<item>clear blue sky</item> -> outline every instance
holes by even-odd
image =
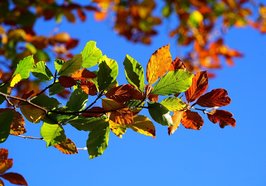
[[[89,161],[87,151],[81,151],[76,155],[64,155],[54,148],[46,148],[44,141],[26,140],[12,136],[1,146],[9,149],[10,157],[14,158],[14,166],[11,170],[24,175],[30,186],[57,186],[61,185],[68,186],[78,185],[83,186],[104,186],[108,185],[123,186],[149,185],[158,186],[165,185],[196,186],[266,186],[266,127],[264,106],[266,105],[265,97],[266,41],[266,37],[250,28],[247,29],[233,29],[226,36],[226,42],[233,48],[237,48],[245,54],[244,58],[237,60],[234,67],[226,67],[216,72],[217,77],[210,81],[209,89],[214,88],[223,88],[227,89],[232,100],[232,104],[226,108],[234,113],[237,123],[236,128],[228,127],[223,129],[207,121],[201,131],[188,130],[181,126],[173,136],[168,137],[166,129],[157,125],[157,135],[155,139],[129,131],[120,139],[111,134],[108,148],[102,156]],[[120,66],[120,83],[125,82],[122,63],[126,54],[130,54],[145,66],[151,54],[158,48],[170,42],[173,57],[182,54],[182,49],[177,47],[174,40],[167,37],[167,26],[160,29],[160,35],[154,38],[152,45],[148,46],[130,43],[123,38],[117,36],[112,30],[110,21],[95,23],[90,15],[87,23],[71,25],[63,24],[59,27],[59,31],[67,30],[74,37],[78,37],[81,41],[76,53],[80,51],[88,40],[96,40],[98,46],[106,55],[117,60]],[[88,135],[67,127],[67,135],[76,142],[78,147],[84,147]],[[27,123],[28,135],[39,136],[40,125]],[[37,29],[44,34],[50,33],[50,27],[41,23]]]

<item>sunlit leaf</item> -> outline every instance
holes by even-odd
[[[58,124],[51,124],[44,122],[41,128],[41,135],[46,143],[47,147],[55,145],[62,142],[66,140],[66,135],[65,137],[64,129]]]
[[[203,95],[198,99],[196,103],[201,106],[206,107],[224,106],[228,105],[231,101],[230,97],[228,95],[227,91],[224,89],[213,89],[212,91],[207,93]]]
[[[72,93],[66,105],[69,110],[75,111],[79,111],[83,109],[86,105],[88,99],[88,95],[85,93],[80,89],[75,89]]]
[[[129,125],[128,124],[129,128],[130,128],[139,133],[147,136],[155,137],[155,128],[153,124],[148,117],[142,115],[138,115],[134,117],[134,120],[133,124]]]
[[[23,176],[17,173],[10,172],[8,173],[7,173],[0,175],[0,177],[4,178],[4,179],[9,181],[11,183],[17,185],[22,185],[26,186],[28,185],[27,182]]]
[[[111,120],[109,120],[109,126],[111,130],[114,134],[120,138],[122,138],[122,135],[125,134],[126,130],[126,126],[124,125],[118,124],[114,122]]]
[[[42,80],[51,80],[53,77],[53,75],[49,69],[46,65],[44,61],[40,61],[34,65],[32,71],[33,75],[38,78]]]
[[[127,54],[124,60],[124,64],[123,62],[125,68],[125,72],[127,80],[130,84],[134,86],[138,89],[143,92],[144,90],[145,85],[144,82],[144,72],[143,68],[140,63],[135,60],[135,59],[128,55]]]
[[[168,127],[168,134],[171,135],[175,132],[180,125],[181,121],[181,120],[183,116],[184,111],[175,111],[172,117],[173,123],[173,125]]]
[[[96,42],[94,41],[91,41],[87,42],[85,47],[84,48],[81,53],[83,62],[82,65],[82,67],[87,68],[89,68],[96,65],[99,61],[102,56],[102,52],[98,47],[97,49]]]
[[[27,79],[30,75],[30,73],[32,69],[34,64],[34,60],[32,55],[31,55],[29,56],[28,56],[19,61],[19,62],[13,75],[14,76],[18,74],[20,74],[21,78],[23,79]]]
[[[22,80],[22,78],[20,74],[16,74],[12,79],[10,83],[10,87],[13,87]]]
[[[193,74],[187,71],[181,69],[177,71],[172,71],[168,72],[165,76],[162,77],[154,87],[154,88],[151,93],[153,94],[164,95],[174,94],[186,91],[191,85],[192,83]]]
[[[186,98],[188,102],[190,102],[194,101],[202,95],[206,90],[208,86],[208,75],[206,71],[202,71],[197,73],[196,74],[192,80],[192,84],[190,88],[186,91]]]
[[[63,76],[68,76],[72,74],[76,71],[80,69],[82,66],[82,58],[81,54],[77,54],[79,55],[76,55],[71,59],[62,64],[62,66],[58,73],[58,75]]]
[[[197,10],[193,11],[189,16],[188,23],[191,27],[198,27],[199,25],[203,20],[203,15],[198,11]]]
[[[54,145],[54,147],[58,149],[60,151],[65,154],[77,154],[78,152],[77,148],[74,142],[72,141],[68,138],[66,140],[60,143]]]
[[[147,73],[146,71],[147,81],[150,83],[148,84],[152,84],[154,83],[168,71],[172,61],[172,59],[170,51],[170,45],[165,45],[154,52],[151,57],[147,65]]]
[[[11,110],[7,110],[0,113],[0,143],[1,143],[5,142],[9,135],[10,131],[10,127],[12,123],[14,115],[14,112]]]
[[[169,110],[161,104],[159,103],[148,103],[148,107],[149,113],[151,116],[153,120],[163,125],[170,126],[173,124],[173,123]]]
[[[185,109],[187,105],[179,98],[173,97],[169,97],[161,101],[161,104],[166,107],[169,111],[180,111]]]
[[[183,113],[183,118],[182,116],[181,122],[185,128],[189,129],[200,130],[203,125],[204,122],[202,118],[197,112],[193,112],[188,110],[189,111],[187,111]]]
[[[233,126],[231,127],[235,127],[236,125],[236,121],[233,117],[232,113],[229,112],[224,110],[215,110],[214,112],[208,113],[208,117],[210,121],[214,123],[218,123],[219,122],[220,127],[223,128],[228,125]]]
[[[87,142],[87,147],[89,155],[89,158],[94,158],[103,154],[103,153],[107,147],[108,146],[110,129],[109,127],[109,123],[107,121],[99,124],[98,123],[98,127],[93,130],[89,133],[89,136]]]

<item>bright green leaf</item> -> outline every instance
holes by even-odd
[[[69,60],[64,63],[63,64],[61,68],[58,73],[61,76],[68,76],[80,69],[82,66],[82,56],[81,54],[77,54],[79,55],[75,55],[72,59]]]
[[[169,97],[165,99],[160,103],[164,106],[170,111],[178,111],[182,110],[186,108],[186,103],[185,103],[179,98],[173,97]]]
[[[118,74],[118,65],[116,61],[109,58],[105,56],[101,59],[101,63],[99,65],[99,70],[97,75],[98,79],[98,83],[99,89],[100,91],[104,90],[115,81]]]
[[[192,83],[193,74],[185,70],[181,70],[181,69],[177,71],[172,71],[168,72],[165,76],[162,77],[154,87],[154,88],[151,93],[154,94],[161,95],[165,95],[174,94],[186,91],[191,85]]]
[[[75,89],[72,93],[66,106],[67,106],[68,109],[74,111],[79,111],[83,109],[86,104],[88,99],[88,95],[85,92],[78,88],[79,89]]]
[[[9,135],[10,131],[10,127],[13,120],[13,118],[14,112],[11,110],[7,110],[9,111],[4,111],[0,113],[0,143],[1,143],[5,142]]]
[[[148,109],[150,114],[153,119],[154,120],[159,123],[163,125],[170,126],[173,124],[173,123],[169,110],[161,104],[159,103],[148,103]]]
[[[51,80],[53,77],[53,75],[49,69],[46,65],[47,64],[43,61],[41,61],[37,63],[33,66],[32,72],[34,76],[42,80]]]
[[[102,155],[108,145],[109,139],[110,130],[108,122],[106,120],[106,122],[98,124],[98,127],[93,130],[89,133],[89,136],[87,142],[87,147],[89,155],[89,156],[91,159],[96,157]]]
[[[60,59],[56,59],[54,62],[54,66],[56,71],[59,72],[60,71],[62,67],[65,62],[64,60]]]
[[[23,79],[27,79],[30,75],[30,73],[32,69],[34,64],[34,60],[32,55],[28,56],[19,61],[19,62],[15,71],[13,75],[14,77],[16,74],[20,74],[21,78]]]
[[[124,60],[124,63],[126,78],[129,83],[134,86],[138,89],[143,92],[144,90],[145,85],[144,82],[144,72],[143,68],[135,59],[128,55],[127,54]]]
[[[44,122],[41,128],[41,135],[46,143],[47,147],[52,146],[66,140],[66,136],[65,135],[64,130],[61,125],[55,124],[51,124]]]
[[[82,66],[82,67],[87,68],[89,68],[96,65],[99,61],[99,60],[102,56],[102,51],[98,48],[96,46],[96,42],[94,41],[89,41],[84,48],[82,52],[81,51],[83,61]]]

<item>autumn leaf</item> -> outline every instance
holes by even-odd
[[[58,79],[61,86],[65,87],[66,88],[72,87],[72,86],[76,85],[77,82],[71,77],[67,76],[60,76]]]
[[[182,116],[181,122],[185,128],[189,129],[200,130],[200,129],[203,125],[204,122],[202,118],[197,112],[193,112],[188,110],[189,111],[187,111],[183,113],[183,118]]]
[[[207,114],[210,121],[214,123],[218,123],[219,122],[220,127],[223,128],[228,125],[233,126],[231,127],[235,127],[236,125],[236,121],[233,117],[232,113],[229,112],[224,110],[214,110],[216,111]]]
[[[120,138],[122,138],[123,134],[125,134],[126,130],[127,129],[125,125],[123,125],[116,123],[111,120],[109,120],[109,126],[111,130],[114,134]]]
[[[202,71],[197,73],[196,74],[192,80],[192,84],[189,89],[185,92],[186,98],[188,102],[192,102],[194,101],[202,95],[206,90],[208,86],[208,75],[206,71]]]
[[[77,148],[75,144],[71,139],[68,138],[64,141],[54,145],[54,147],[58,149],[60,151],[65,154],[77,154],[78,152]]]
[[[228,105],[231,101],[230,97],[228,95],[227,91],[224,89],[213,89],[212,91],[207,93],[203,95],[197,100],[196,104],[197,104],[204,107],[211,107],[220,106],[224,106]]]
[[[3,174],[4,173],[13,166],[13,159],[8,159],[8,150],[3,148],[0,148],[0,174]]]
[[[44,118],[46,114],[45,111],[28,104],[26,105],[22,105],[21,104],[20,109],[24,117],[29,121],[33,123],[37,123],[42,119]]]
[[[155,137],[156,133],[155,135],[155,128],[152,122],[148,117],[141,115],[139,115],[134,117],[134,121],[131,125],[127,125],[130,126],[128,127],[135,131],[141,134],[148,136]]]
[[[26,186],[28,185],[24,177],[21,175],[17,173],[9,172],[10,173],[6,173],[1,175],[0,176],[1,177],[7,180],[11,183],[17,185],[21,185]]]
[[[171,135],[176,131],[179,126],[181,122],[181,120],[183,116],[184,111],[175,111],[172,117],[173,123],[173,125],[169,126],[168,129],[168,134]]]
[[[186,67],[182,61],[177,56],[172,62],[170,66],[169,71],[176,71],[180,69],[184,69],[182,70],[186,69]]]
[[[160,48],[153,53],[147,65],[147,72],[146,70],[147,81],[150,83],[148,84],[152,84],[154,83],[168,71],[172,61],[171,53],[170,52],[170,46],[169,44]]]

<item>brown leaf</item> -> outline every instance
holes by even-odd
[[[211,107],[220,106],[224,106],[228,105],[231,101],[230,97],[228,95],[227,91],[224,89],[213,89],[212,91],[205,94],[198,99],[196,103],[197,104],[204,107]]]
[[[20,105],[20,109],[25,118],[31,122],[36,123],[37,123],[42,119],[44,118],[46,113],[45,112],[45,111],[28,104],[26,105]]]
[[[3,148],[0,148],[0,161],[3,160],[7,159],[8,157],[8,150]]]
[[[61,85],[66,88],[72,87],[72,86],[76,85],[76,81],[71,77],[65,76],[61,76],[57,79],[59,79],[60,86]]]
[[[142,100],[144,97],[144,95],[136,89],[132,85],[128,84],[124,85],[123,85],[116,87],[112,88],[105,94],[107,98],[109,98],[114,100],[120,103],[123,103],[133,99],[138,100]]]
[[[158,102],[159,98],[159,95],[154,94],[150,94],[149,93],[148,98],[151,102]]]
[[[84,22],[86,19],[86,15],[84,11],[80,8],[78,10],[77,8],[77,13],[81,21]]]
[[[64,43],[68,42],[71,38],[69,34],[65,32],[61,32],[61,33],[56,34],[50,38],[50,41],[53,42],[60,43]]]
[[[171,135],[174,133],[179,126],[182,118],[183,116],[184,111],[175,111],[172,117],[173,123],[173,125],[168,127],[168,134]]]
[[[182,117],[181,122],[185,128],[189,129],[200,130],[200,129],[203,125],[204,122],[202,118],[197,112],[193,112],[188,110],[189,111],[184,112],[183,115],[183,119]]]
[[[220,127],[223,128],[228,125],[233,126],[231,127],[235,127],[236,125],[236,121],[233,117],[232,113],[229,112],[224,110],[214,110],[216,111],[207,114],[210,121],[214,123],[218,123],[219,122]]]
[[[102,116],[105,112],[105,110],[103,108],[99,107],[93,107],[89,109],[85,112],[81,114],[83,115],[81,116],[88,117],[98,117]]]
[[[180,69],[186,69],[186,67],[184,63],[183,64],[182,60],[177,57],[172,61],[172,62],[170,66],[169,71],[176,71]]]
[[[8,108],[4,109],[0,109],[0,113],[5,111],[9,111],[13,112],[13,118],[12,122],[10,126],[10,134],[15,135],[20,135],[25,133],[26,131],[25,126],[24,128],[25,122],[23,116],[18,112],[15,111],[15,110]]]
[[[186,98],[188,102],[192,102],[194,101],[202,95],[206,90],[208,86],[208,75],[206,71],[202,71],[197,73],[196,74],[193,78],[191,87],[185,92]]]
[[[13,166],[13,159],[8,159],[8,150],[3,148],[1,148],[0,151],[0,174],[3,174],[5,172]]]
[[[58,149],[60,151],[65,154],[77,154],[78,152],[77,148],[74,142],[72,141],[68,138],[66,140],[58,144],[54,145],[54,147]]]
[[[147,65],[147,73],[146,71],[147,81],[150,83],[148,84],[153,84],[169,70],[172,60],[171,54],[170,51],[170,46],[169,44],[160,48],[153,53]]]
[[[0,179],[0,186],[4,186],[4,182]]]
[[[17,173],[9,172],[10,173],[6,173],[2,175],[1,176],[1,177],[7,180],[11,183],[13,184],[26,186],[28,185],[24,177],[21,175]]]

